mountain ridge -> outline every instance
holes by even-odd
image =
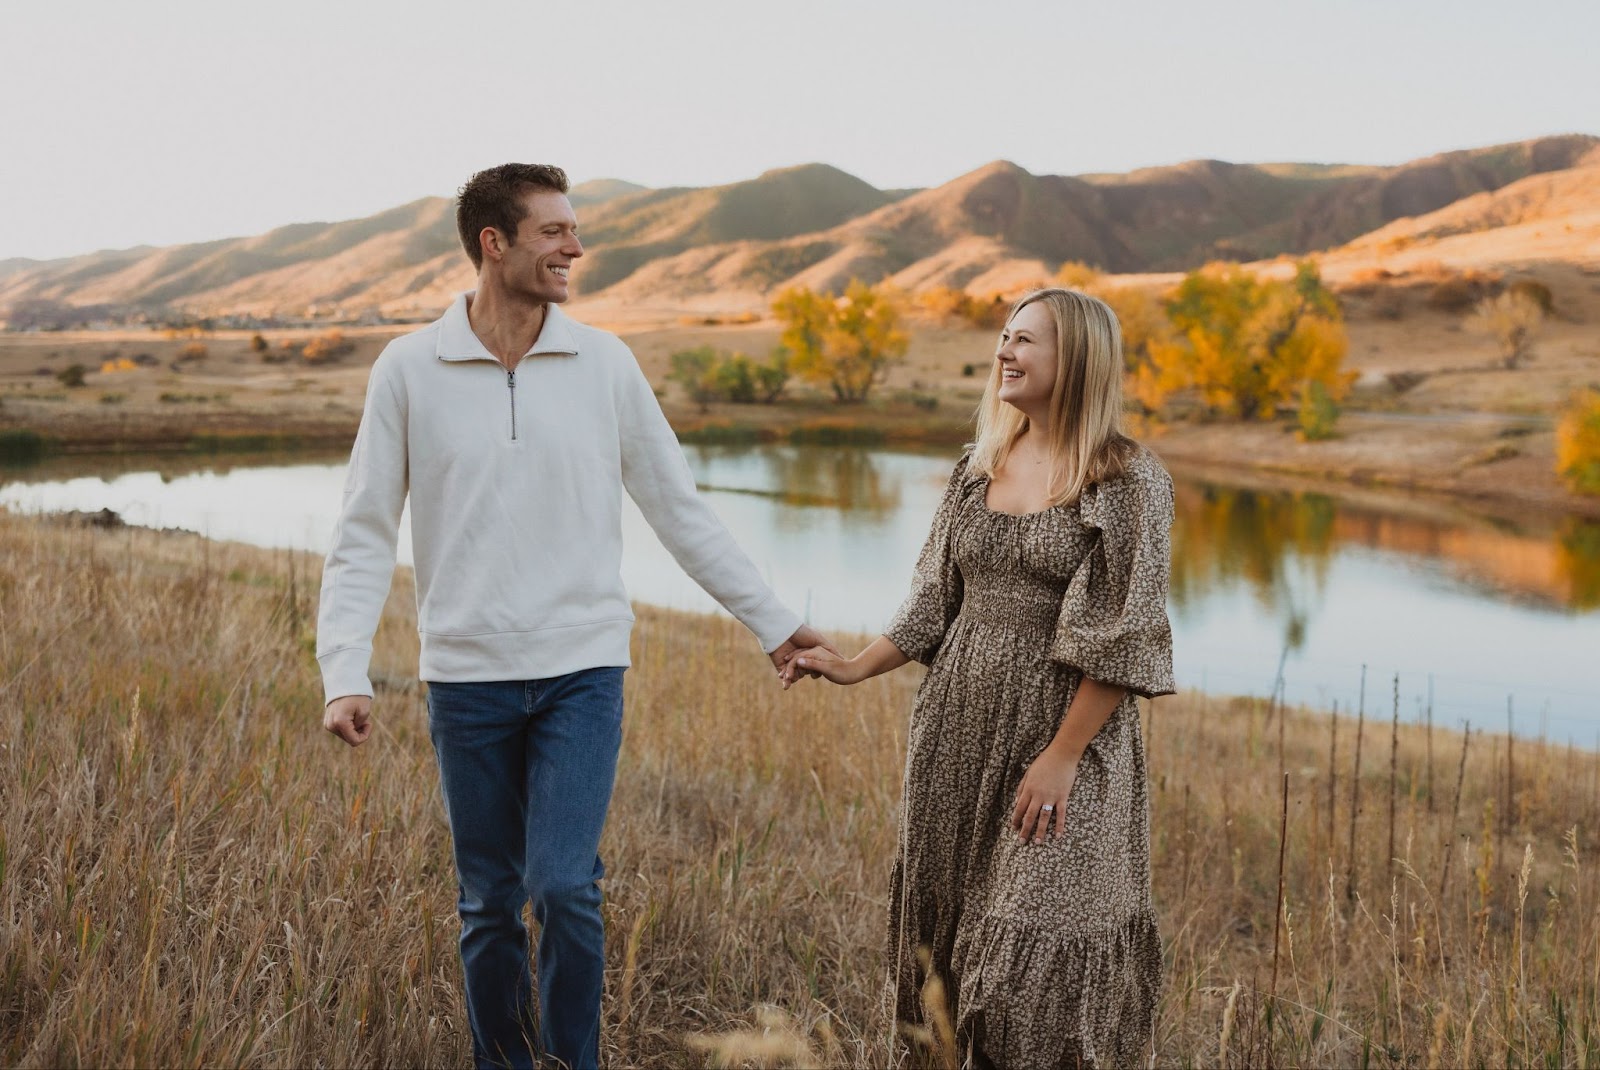
[[[1363,238],[1529,182],[1517,196],[1583,214],[1600,195],[1600,182],[1547,177],[1600,169],[1600,137],[1560,135],[1427,156],[1394,166],[1301,163],[1241,164],[1202,159],[1114,174],[1036,175],[1007,160],[992,161],[938,186],[917,190],[881,190],[827,163],[800,164],[721,186],[652,189],[617,179],[592,180],[572,188],[588,253],[573,274],[579,299],[692,307],[718,302],[749,308],[786,284],[836,290],[853,276],[915,289],[942,284],[981,292],[1052,274],[1063,261],[1083,261],[1117,273],[1182,271],[1214,259],[1253,261],[1361,245]],[[0,317],[40,306],[90,306],[215,316],[426,315],[472,284],[472,272],[459,247],[450,198],[424,197],[359,219],[289,225],[251,236],[164,247],[110,250],[54,260],[0,259]],[[1490,231],[1516,213],[1507,200],[1490,213],[1469,207],[1439,225]]]

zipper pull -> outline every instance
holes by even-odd
[[[515,369],[508,369],[508,394],[510,402],[511,430],[511,441],[517,441],[517,430],[515,396]]]

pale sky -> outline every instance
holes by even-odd
[[[830,162],[880,187],[936,185],[1000,157],[1039,173],[1114,171],[1197,158],[1394,163],[1440,151],[1569,132],[1600,133],[1600,1],[1534,0],[1513,6],[1484,0],[1217,0],[1175,3],[1056,0],[786,0],[435,2],[346,0],[239,2],[0,0],[0,256],[52,257],[141,244],[168,244],[256,233],[287,223],[360,217],[425,195],[450,195],[474,169],[511,160],[560,163],[576,180],[616,176],[653,186],[722,184],[802,162]]]

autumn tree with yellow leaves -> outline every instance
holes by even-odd
[[[1160,408],[1171,388],[1165,385],[1161,368],[1157,366],[1155,356],[1165,346],[1174,345],[1174,331],[1161,298],[1151,290],[1135,287],[1114,287],[1096,284],[1087,291],[1107,303],[1116,315],[1121,332],[1125,377],[1125,392],[1148,414],[1153,414]]]
[[[1134,369],[1134,396],[1156,409],[1174,392],[1192,388],[1210,413],[1247,419],[1272,417],[1279,408],[1313,395],[1335,404],[1347,394],[1355,375],[1342,369],[1348,343],[1336,297],[1324,286],[1314,263],[1302,262],[1292,280],[1264,280],[1234,265],[1210,265],[1187,275],[1165,304],[1171,334],[1147,339],[1147,363]]]
[[[898,298],[892,291],[852,280],[842,295],[837,296],[797,287],[782,291],[773,302],[772,310],[784,328],[779,342],[791,371],[802,378],[829,387],[838,403],[864,402],[873,387],[882,382],[891,366],[904,356],[910,339],[900,325],[901,317]]]

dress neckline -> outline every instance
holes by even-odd
[[[981,476],[982,485],[979,497],[984,511],[989,514],[1017,519],[1035,518],[1047,515],[1061,508],[1066,503],[1054,504],[1040,510],[1019,513],[996,509],[988,505],[987,494],[992,481],[989,476]]]

